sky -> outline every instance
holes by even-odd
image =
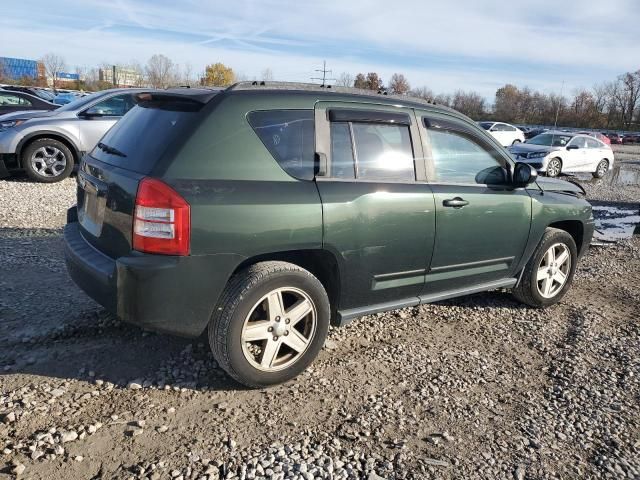
[[[160,52],[182,66],[189,64],[195,76],[209,63],[222,62],[251,80],[270,67],[275,80],[309,82],[326,59],[329,77],[338,77],[341,73],[378,72],[386,82],[394,72],[404,73],[412,87],[428,86],[436,93],[451,93],[459,89],[476,91],[491,100],[497,87],[510,83],[544,91],[569,94],[576,89],[615,79],[622,72],[640,70],[640,10],[637,0],[510,0],[417,0],[391,1],[325,0],[319,1],[291,0],[207,0],[25,0],[3,2],[0,18],[0,56],[37,59],[50,52],[63,56],[71,72],[77,64],[92,68],[102,63],[121,64],[135,60],[143,64],[153,55]]]

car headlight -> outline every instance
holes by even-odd
[[[0,121],[0,131],[15,127],[25,122],[27,120],[23,119],[14,119],[12,120]]]
[[[536,152],[534,153],[530,153],[528,156],[529,159],[538,158],[542,158],[546,156],[548,154],[545,152]]]

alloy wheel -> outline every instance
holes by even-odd
[[[561,170],[561,166],[560,161],[556,159],[553,159],[549,161],[547,168],[547,175],[551,177],[554,177],[559,175]]]
[[[253,367],[263,371],[279,371],[291,366],[301,358],[311,344],[317,328],[317,313],[315,305],[309,296],[302,290],[292,287],[284,287],[273,290],[261,298],[252,308],[245,320],[242,331],[241,338],[244,356]]]
[[[608,170],[608,162],[604,160],[599,163],[597,170],[597,173],[599,177],[604,177],[606,174]]]
[[[552,298],[560,292],[566,283],[571,269],[571,255],[568,247],[563,243],[556,243],[549,248],[544,254],[538,267],[536,279],[537,288],[540,295],[545,298]]]
[[[64,153],[56,147],[50,146],[43,146],[34,151],[30,159],[30,163],[34,171],[38,174],[44,177],[55,177],[63,173],[67,165],[67,159]]]

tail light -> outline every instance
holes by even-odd
[[[147,253],[184,256],[189,255],[190,245],[190,206],[176,191],[158,179],[150,178],[143,178],[138,188],[135,205],[133,233],[133,248],[138,251]]]

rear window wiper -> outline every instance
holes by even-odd
[[[116,155],[122,157],[127,157],[127,155],[116,148],[105,144],[101,142],[97,143],[97,147],[109,154]]]

